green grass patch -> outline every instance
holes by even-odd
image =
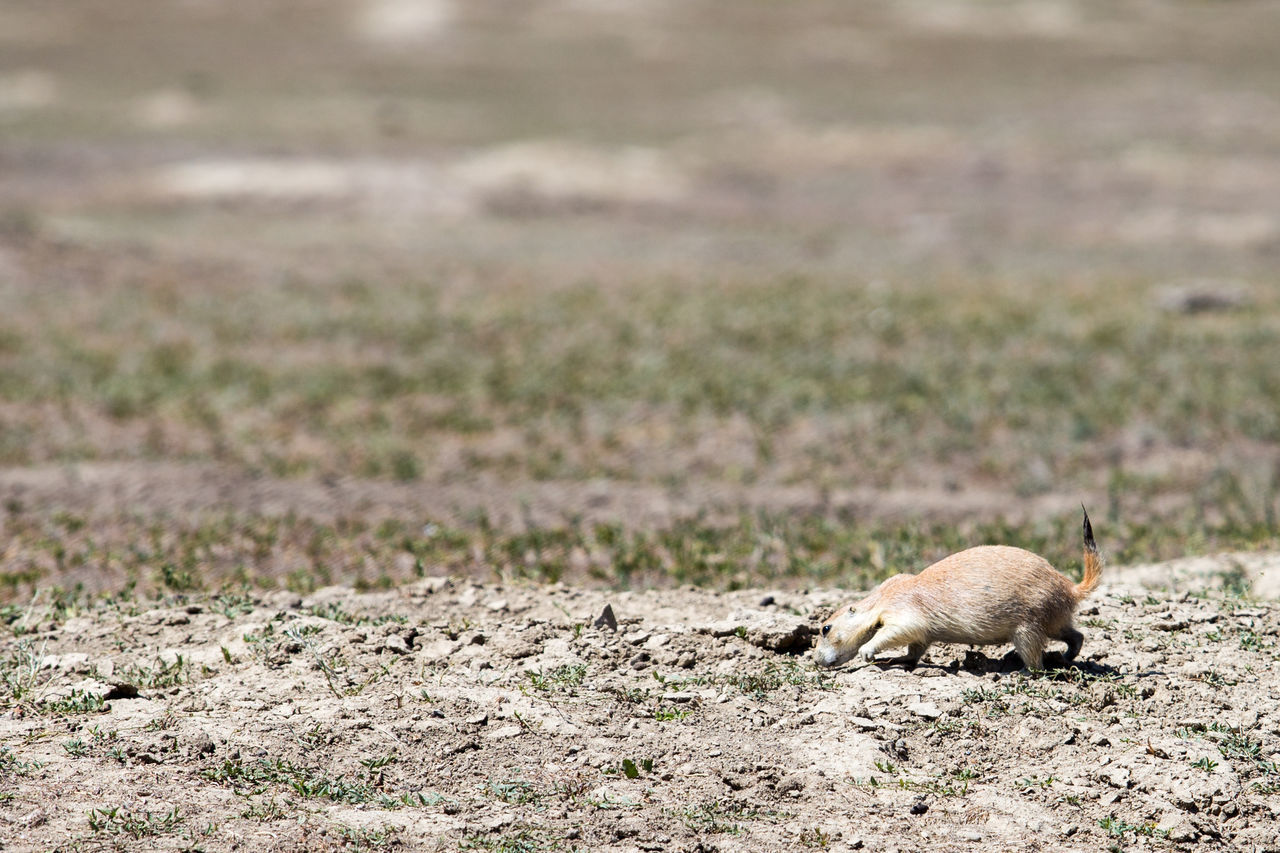
[[[89,809],[88,818],[90,829],[94,834],[113,836],[125,836],[138,840],[149,837],[170,834],[176,832],[184,821],[180,810],[175,806],[164,812],[156,812],[134,809],[126,805]]]
[[[1099,820],[1099,826],[1113,838],[1122,838],[1127,835],[1140,836],[1157,839],[1163,839],[1168,837],[1169,831],[1158,829],[1154,821],[1140,824],[1133,824],[1112,815]]]
[[[557,851],[578,849],[574,846],[568,845],[562,837],[546,829],[534,826],[520,825],[497,834],[481,833],[470,833],[464,836],[459,845],[460,850],[485,851],[489,853],[548,853],[548,851]]]
[[[977,544],[1012,544],[1040,553],[1069,575],[1079,576],[1081,546],[1076,513],[1015,523],[998,519],[949,522],[921,518],[870,520],[852,513],[805,510],[785,513],[744,512],[728,520],[680,519],[663,526],[636,529],[616,523],[569,520],[559,527],[500,528],[483,518],[470,525],[429,524],[409,532],[404,525],[347,519],[334,524],[292,516],[273,518],[218,514],[199,519],[115,518],[91,536],[77,532],[54,547],[38,519],[24,515],[6,529],[16,561],[49,561],[45,583],[58,577],[54,552],[75,554],[75,564],[102,566],[104,580],[117,591],[104,597],[122,609],[135,607],[136,595],[166,595],[178,602],[194,590],[226,588],[212,599],[212,608],[229,618],[256,606],[243,578],[265,587],[285,586],[305,592],[334,582],[367,589],[417,580],[427,574],[486,575],[493,579],[562,580],[621,588],[686,584],[728,589],[783,582],[867,588],[892,573],[916,571],[948,554]],[[1094,524],[1108,561],[1126,563],[1163,559],[1200,551],[1280,547],[1280,533],[1267,525],[1198,521],[1189,513],[1149,523],[1129,520]],[[81,589],[43,586],[40,597],[55,620],[65,619],[86,602]],[[335,602],[310,608],[310,614],[348,625],[375,625],[403,620],[396,616],[353,613]],[[0,622],[16,635],[27,631],[26,608],[9,603]],[[178,591],[162,580],[164,566],[188,565],[193,578]],[[0,596],[29,598],[30,586],[0,587]],[[1242,645],[1265,646],[1263,638],[1243,636]]]
[[[582,685],[588,669],[587,664],[566,664],[548,671],[541,670],[524,672],[531,690],[542,692],[565,692],[571,695],[576,694],[578,687]]]
[[[553,288],[513,287],[456,291],[422,281],[295,282],[286,287],[196,288],[176,299],[170,287],[104,286],[83,292],[84,310],[67,313],[58,294],[23,292],[8,309],[28,327],[45,330],[10,353],[3,399],[31,407],[30,444],[13,446],[8,464],[116,455],[94,432],[49,430],[36,420],[37,405],[72,400],[114,421],[151,423],[165,439],[157,455],[208,456],[279,474],[345,474],[407,481],[422,478],[439,463],[426,449],[441,435],[485,437],[503,429],[521,437],[517,453],[476,442],[466,466],[531,477],[655,480],[687,476],[687,460],[674,452],[698,436],[747,425],[751,458],[700,458],[698,474],[720,479],[781,478],[829,485],[892,482],[906,469],[939,468],[1032,492],[1043,487],[1033,469],[1046,468],[1057,484],[1099,485],[1109,471],[1120,498],[1142,505],[1140,493],[1188,486],[1120,467],[1102,472],[1099,460],[1137,422],[1158,446],[1217,448],[1235,443],[1280,441],[1280,414],[1268,403],[1279,395],[1280,329],[1270,296],[1253,310],[1199,319],[1150,309],[1148,284],[1132,281],[1017,282],[955,279],[877,289],[843,279],[780,278],[770,281],[648,281],[607,289],[591,283]],[[663,445],[638,444],[630,428],[638,418],[670,436]],[[822,426],[824,441],[806,441],[789,429],[800,422]],[[1223,473],[1252,481],[1253,466],[1226,459]],[[158,341],[150,331],[158,316],[180,332]],[[1274,519],[1275,478],[1262,483]],[[24,427],[21,406],[11,428]],[[172,581],[185,582],[178,563]]]
[[[13,751],[6,746],[0,746],[0,774],[15,776],[25,776],[30,775],[44,766],[43,762],[34,759],[28,760],[19,758]]]
[[[120,457],[80,420],[104,419],[160,437],[146,458],[206,461],[279,476],[316,475],[443,481],[487,473],[506,481],[595,479],[668,488],[699,482],[813,487],[823,496],[852,485],[889,487],[921,480],[1027,495],[1046,490],[1109,495],[1094,513],[1099,542],[1110,562],[1128,563],[1225,550],[1280,548],[1280,468],[1245,451],[1279,442],[1280,297],[1262,296],[1256,310],[1197,317],[1151,310],[1147,283],[1095,280],[1055,283],[951,280],[890,288],[804,278],[771,281],[651,282],[626,286],[513,287],[457,292],[423,281],[323,282],[174,293],[172,288],[108,285],[85,291],[83,311],[66,312],[60,296],[24,289],[9,308],[25,327],[47,330],[4,355],[11,381],[0,387],[11,434],[30,433],[0,463],[19,464]],[[283,584],[303,594],[333,582],[368,590],[443,572],[627,587],[665,583],[732,588],[779,580],[864,586],[974,544],[1007,543],[1037,551],[1068,573],[1078,573],[1081,546],[1075,512],[1006,521],[994,514],[957,521],[929,515],[877,519],[836,505],[676,519],[645,527],[581,520],[576,503],[557,524],[340,519],[333,522],[229,513],[195,518],[121,516],[106,523],[66,513],[38,516],[14,501],[7,508],[8,565],[0,597],[15,602],[89,568],[111,588],[172,595]],[[1140,428],[1150,454],[1202,451],[1215,467],[1145,466],[1116,452]],[[150,331],[157,316],[178,331],[159,342]],[[431,452],[447,438],[459,449],[446,459]],[[1226,572],[1222,588],[1240,590],[1241,574]],[[67,429],[49,429],[50,410],[68,419]],[[690,452],[702,444],[731,451]]]
[[[725,834],[737,836],[745,831],[744,823],[760,820],[778,822],[792,816],[784,812],[761,809],[738,802],[717,800],[690,804],[667,812],[679,821],[690,831],[699,836]]]
[[[201,772],[201,777],[211,782],[232,786],[239,793],[250,795],[262,794],[272,786],[285,787],[304,799],[319,799],[354,805],[375,802],[382,808],[396,808],[411,804],[408,798],[387,792],[383,769],[385,764],[369,769],[366,779],[353,778],[320,767],[299,765],[285,759],[262,759],[247,763],[237,759],[227,759],[218,765]]]

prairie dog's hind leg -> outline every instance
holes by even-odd
[[[1074,660],[1081,650],[1084,638],[1083,634],[1072,626],[1068,624],[1059,634],[1057,638],[1068,645],[1063,657],[1068,661]]]
[[[1046,639],[1042,633],[1034,628],[1025,625],[1015,629],[1012,639],[1012,643],[1016,652],[1022,660],[1025,668],[1029,670],[1043,670],[1043,655]]]
[[[917,641],[909,644],[905,656],[896,659],[891,662],[900,664],[909,669],[913,669],[920,661],[930,644],[923,641]]]

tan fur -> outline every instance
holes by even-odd
[[[868,662],[882,650],[907,647],[905,662],[913,666],[933,642],[973,645],[1012,643],[1027,668],[1040,669],[1046,644],[1053,639],[1067,643],[1066,659],[1075,659],[1084,637],[1072,624],[1076,606],[1097,588],[1103,569],[1086,513],[1084,523],[1085,537],[1084,576],[1080,584],[1074,584],[1035,553],[1009,546],[979,546],[955,553],[914,575],[900,574],[887,579],[859,603],[840,608],[823,624],[814,657],[819,666],[835,666],[859,655]]]

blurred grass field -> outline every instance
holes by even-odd
[[[1276,286],[1280,60],[1266,47],[1280,4],[882,3],[835,9],[815,4],[533,3],[520,13],[498,4],[331,2],[240,10],[192,3],[145,15],[142,4],[12,4],[0,18],[0,225],[0,487],[5,501],[2,597],[21,602],[35,593],[216,590],[227,584],[379,586],[436,573],[605,584],[862,585],[973,543],[1000,541],[1032,548],[1072,572],[1079,558],[1078,503],[1089,504],[1107,557],[1124,563],[1213,550],[1275,548],[1280,537],[1280,316]],[[256,509],[244,496],[264,483],[299,484],[317,499]],[[107,470],[132,502],[77,484]],[[159,471],[190,471],[191,488],[150,488]],[[357,482],[368,500],[348,505],[326,490]],[[184,497],[211,476],[221,487],[203,504]]]

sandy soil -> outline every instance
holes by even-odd
[[[57,614],[37,608],[8,615],[19,636],[3,641],[6,686],[27,688],[4,712],[0,818],[4,850],[129,848],[229,850],[369,849],[626,850],[1027,850],[1172,849],[1192,844],[1225,850],[1276,850],[1280,688],[1272,676],[1280,611],[1275,605],[1143,587],[1154,567],[1108,571],[1107,583],[1079,614],[1087,640],[1077,665],[1028,678],[998,649],[934,648],[916,671],[881,665],[819,673],[807,659],[810,627],[847,594],[836,591],[715,593],[690,589],[612,593],[563,587],[505,587],[437,577],[387,593],[360,595],[332,587],[304,599],[286,592],[250,599],[215,598]],[[1222,558],[1165,574],[1202,590],[1235,565]],[[593,623],[608,604],[618,628]]]

